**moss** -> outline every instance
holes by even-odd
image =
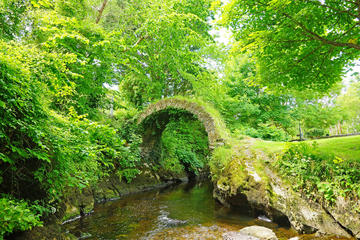
[[[213,180],[218,186],[222,190],[226,191],[231,195],[236,194],[239,188],[248,188],[249,182],[248,184],[249,176],[246,167],[245,162],[246,156],[243,151],[239,150],[239,141],[233,140],[235,139],[231,139],[226,146],[219,147],[214,150],[211,159],[209,163],[212,177]]]
[[[222,146],[215,149],[212,153],[211,158],[209,162],[210,172],[211,170],[212,181],[216,182],[222,174],[225,168],[230,161],[232,156],[232,149],[230,145],[225,145],[227,146]]]
[[[226,142],[229,137],[229,133],[223,120],[220,114],[212,105],[199,99],[177,96],[170,98],[162,99],[152,104],[146,109],[138,116],[138,123],[143,122],[146,118],[154,113],[165,109],[170,107],[179,109],[183,109],[193,114],[203,123],[208,134],[210,146],[213,148],[216,147],[218,142]]]

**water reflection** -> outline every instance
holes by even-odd
[[[98,205],[94,210],[94,213],[79,220],[65,224],[64,228],[80,239],[190,239],[222,239],[222,235],[229,231],[236,231],[244,227],[254,225],[260,225],[273,229],[279,239],[282,238],[288,239],[297,235],[293,230],[281,227],[271,221],[265,216],[250,216],[235,210],[224,207],[216,202],[212,197],[212,187],[210,183],[202,182],[191,182],[189,183],[171,187],[164,189],[130,195],[118,200]],[[314,236],[301,236],[301,239],[314,239]]]

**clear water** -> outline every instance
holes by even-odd
[[[230,231],[237,231],[244,227],[254,225],[264,226],[273,229],[279,239],[287,239],[297,236],[301,239],[317,239],[311,235],[299,235],[293,230],[282,227],[275,223],[270,222],[265,216],[250,216],[238,211],[224,207],[215,201],[212,196],[212,186],[208,183],[200,182],[195,184],[183,184],[165,189],[130,195],[117,200],[98,205],[92,214],[81,219],[64,224],[65,229],[80,239],[194,239],[222,239],[223,234]],[[317,238],[320,239],[332,239],[330,238]]]

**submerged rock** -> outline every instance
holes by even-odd
[[[159,223],[158,224],[160,228],[173,227],[175,227],[186,224],[187,222],[186,220],[182,220],[174,219],[168,217],[169,213],[169,212],[162,210],[161,209],[159,217],[158,218]]]
[[[231,231],[233,232],[228,232],[223,234],[223,240],[260,240],[260,239],[255,237],[244,234],[243,234],[239,232]]]
[[[301,238],[297,237],[293,237],[288,240],[299,240]]]
[[[272,230],[265,227],[259,226],[249,226],[251,227],[246,227],[240,230],[239,233],[246,235],[255,237],[261,240],[276,240],[278,239],[275,234]]]
[[[275,234],[272,230],[265,227],[259,226],[249,226],[251,227],[246,227],[242,229],[239,231],[234,231],[228,232],[223,234],[223,239],[226,240],[276,240],[278,239]]]

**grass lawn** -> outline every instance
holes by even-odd
[[[356,135],[358,136],[339,137],[335,138],[323,139],[308,141],[306,142],[312,142],[316,141],[318,144],[320,154],[321,153],[329,154],[333,154],[336,156],[343,158],[345,160],[360,160],[360,135]]]
[[[269,141],[258,139],[256,139],[256,140],[252,146],[251,148],[252,148],[255,150],[260,150],[266,153],[270,154],[274,153],[279,152],[285,148],[287,143],[285,142],[279,142]]]
[[[318,143],[318,150],[320,154],[333,154],[336,156],[340,157],[345,160],[360,160],[360,135],[356,136],[340,137],[332,138],[315,140],[311,140],[305,141],[310,144],[314,141]],[[296,143],[277,142],[261,140],[256,138],[252,146],[253,150],[260,150],[264,152],[269,154],[279,152],[286,147],[287,144],[294,144]]]

